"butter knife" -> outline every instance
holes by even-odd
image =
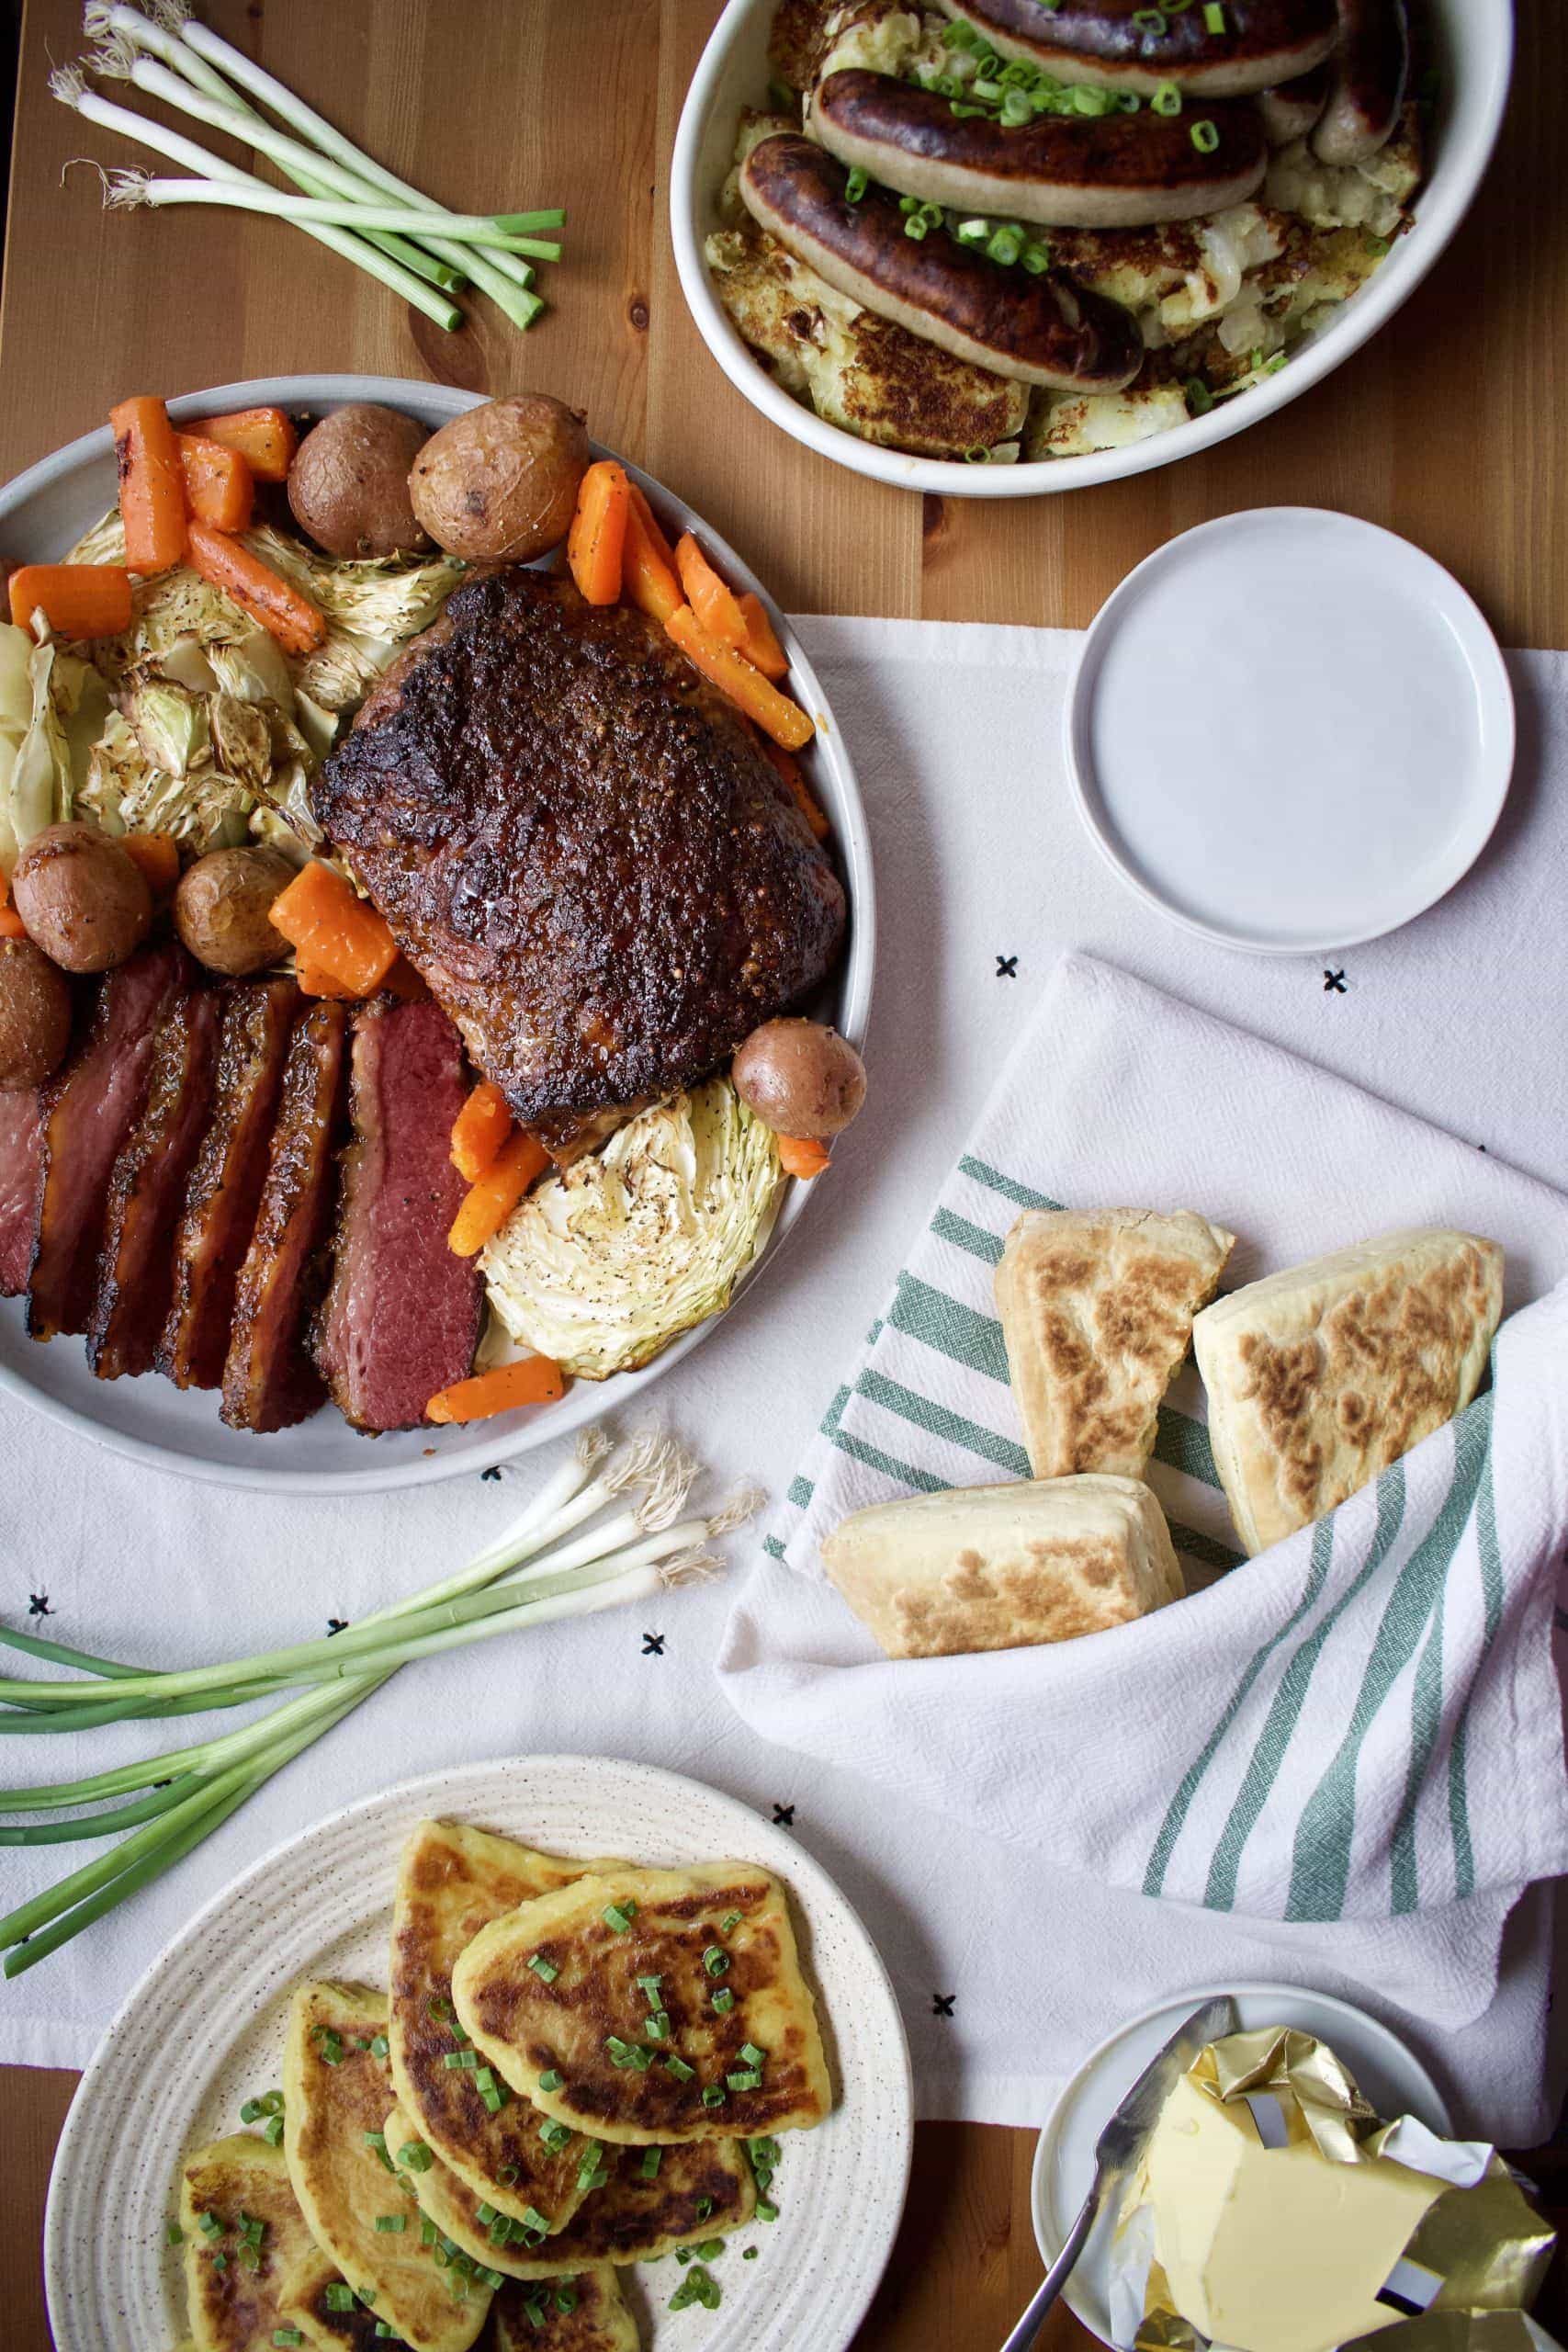
[[[1043,2318],[1059,2296],[1109,2196],[1126,2182],[1139,2159],[1170,2090],[1205,2044],[1237,2029],[1235,2003],[1227,1994],[1207,1998],[1181,2023],[1137,2078],[1102,2130],[1095,2149],[1095,2168],[1090,2188],[1038,2291],[1001,2348],[1001,2352],[1029,2352]]]

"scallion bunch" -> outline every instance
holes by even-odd
[[[0,1643],[87,1679],[0,1679],[0,1736],[27,1736],[87,1730],[118,1721],[213,1712],[293,1689],[299,1694],[241,1730],[71,1782],[0,1791],[0,1812],[72,1816],[0,1829],[0,1845],[41,1845],[124,1835],[98,1859],[0,1918],[5,1975],[18,1975],[174,1866],[278,1770],[412,1661],[525,1627],[616,1607],[712,1573],[718,1564],[705,1546],[749,1518],[758,1498],[744,1493],[715,1516],[682,1516],[698,1467],[677,1442],[655,1431],[614,1449],[602,1431],[592,1430],[508,1531],[452,1577],[329,1636],[216,1665],[172,1672],[146,1671],[0,1625]],[[84,1815],[74,1808],[130,1798]]]
[[[99,44],[86,68],[100,78],[122,81],[265,154],[301,193],[292,197],[152,119],[96,95],[81,66],[58,69],[51,77],[51,93],[86,119],[165,156],[197,176],[182,180],[118,174],[106,181],[107,200],[115,205],[216,204],[268,214],[299,226],[449,330],[462,325],[462,312],[450,297],[471,283],[489,294],[513,323],[525,330],[543,310],[531,263],[559,258],[559,243],[537,232],[560,228],[566,217],[559,208],[499,216],[456,215],[382,167],[244,53],[190,17],[184,0],[152,0],[142,9],[117,0],[88,0],[84,30]]]

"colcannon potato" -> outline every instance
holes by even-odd
[[[438,545],[453,555],[472,561],[530,562],[559,543],[568,531],[590,450],[582,416],[549,396],[523,393],[502,397],[457,416],[429,438],[414,458],[408,486],[415,514]]]
[[[866,1072],[860,1054],[831,1027],[803,1018],[781,1018],[765,1023],[753,1031],[735,1056],[731,1080],[743,1101],[773,1132],[804,1139],[826,1140],[837,1136],[858,1115],[866,1096]]]
[[[54,963],[71,973],[97,973],[124,962],[146,936],[152,922],[153,899],[148,881],[131,856],[116,839],[93,825],[73,821],[52,824],[33,836],[20,854],[12,876],[12,900],[31,941]]]
[[[288,479],[288,503],[299,525],[326,553],[343,559],[379,559],[428,548],[430,537],[414,513],[409,488],[410,470],[427,438],[425,427],[413,417],[375,403],[353,402],[323,418],[302,440],[290,465]]]
[[[188,952],[209,968],[231,977],[249,977],[279,962],[288,954],[288,944],[270,923],[268,910],[294,877],[295,867],[281,851],[265,847],[240,847],[212,852],[192,864],[181,879],[173,900],[175,929]]]
[[[69,985],[61,970],[28,938],[0,939],[0,1091],[32,1090],[52,1075],[65,1057],[71,1031],[72,998]]]

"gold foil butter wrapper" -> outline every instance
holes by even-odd
[[[1276,2098],[1287,2140],[1309,2136],[1325,2161],[1353,2165],[1382,2155],[1447,2184],[1419,2221],[1390,2288],[1389,2324],[1354,2340],[1379,2352],[1563,2352],[1525,2310],[1540,2289],[1555,2245],[1555,2234],[1529,2201],[1504,2160],[1486,2143],[1444,2141],[1411,2116],[1383,2122],[1365,2099],[1347,2068],[1326,2045],[1295,2028],[1276,2028],[1234,2033],[1203,2047],[1188,2071],[1192,2083],[1221,2104],[1263,2097]],[[1141,2165],[1134,2174],[1111,2252],[1113,2319],[1141,2307],[1135,2331],[1114,2335],[1131,2352],[1223,2352],[1177,2310],[1155,2248],[1154,2217]]]

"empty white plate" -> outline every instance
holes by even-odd
[[[1181,926],[1223,944],[1263,954],[1310,954],[1352,946],[1408,922],[1449,891],[1480,854],[1500,813],[1512,770],[1515,734],[1512,693],[1497,643],[1472,599],[1446,571],[1407,541],[1358,519],[1314,508],[1263,508],[1226,516],[1176,537],[1137,567],[1108,599],[1089,632],[1066,709],[1066,758],[1079,809],[1098,846],[1132,889]]]
[[[1055,2257],[1092,2181],[1094,2151],[1100,2131],[1155,2054],[1199,2004],[1215,1993],[1231,1992],[1243,2031],[1288,2025],[1312,2034],[1336,2051],[1380,2116],[1390,2119],[1409,2111],[1439,2134],[1452,2128],[1442,2097],[1422,2064],[1387,2028],[1337,1997],[1279,1983],[1200,1986],[1136,2017],[1092,2052],[1062,2093],[1037,2144],[1032,2177],[1032,2214],[1037,2242],[1047,2267]],[[1107,2304],[1111,2248],[1117,2212],[1109,2205],[1099,2216],[1064,2292],[1064,2300],[1087,2328],[1107,2346],[1111,2342]]]

